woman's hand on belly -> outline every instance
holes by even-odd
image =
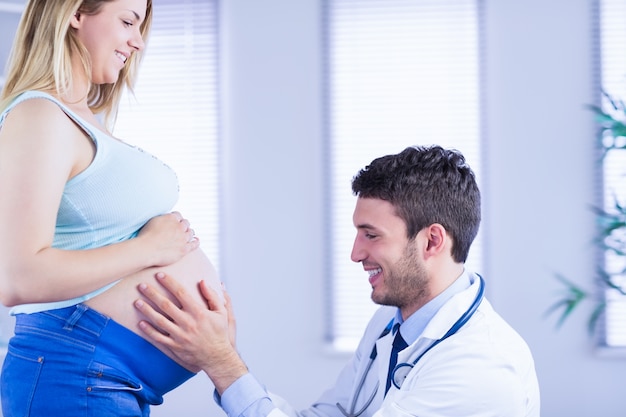
[[[160,266],[169,265],[178,261],[191,252],[199,248],[199,241],[190,225],[189,221],[183,217],[179,212],[173,212],[152,218],[141,228],[136,238],[136,241],[141,241],[142,252],[150,256],[150,261],[145,265],[156,266]]]

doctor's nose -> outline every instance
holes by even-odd
[[[363,250],[362,245],[359,245],[358,241],[358,237],[357,239],[355,239],[351,253],[351,260],[356,263],[362,262],[367,256],[365,255],[365,251]]]

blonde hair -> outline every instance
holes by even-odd
[[[19,24],[9,59],[6,81],[0,96],[0,111],[4,110],[18,95],[29,90],[55,91],[60,97],[73,88],[72,68],[71,61],[73,54],[78,54],[86,74],[91,75],[91,64],[89,54],[77,38],[70,24],[72,17],[76,12],[87,15],[96,15],[101,9],[104,3],[116,0],[29,0]],[[114,124],[120,100],[125,87],[131,91],[135,83],[139,64],[142,58],[142,50],[131,56],[121,71],[117,82],[110,84],[91,84],[87,97],[90,109],[95,113],[102,113],[106,124],[110,129]],[[140,27],[142,38],[147,40],[152,21],[152,0],[147,0],[146,16]]]

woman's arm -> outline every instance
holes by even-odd
[[[198,247],[199,242],[195,239],[187,221],[176,212],[153,219],[146,225],[137,238],[97,249],[71,251],[52,248],[57,213],[65,183],[90,165],[95,151],[93,144],[56,104],[42,99],[31,99],[16,106],[7,117],[0,132],[0,302],[8,306],[25,303],[57,301],[83,295],[125,276],[147,267],[171,264]]]

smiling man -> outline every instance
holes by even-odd
[[[463,267],[480,223],[480,193],[473,173],[460,152],[432,146],[407,148],[401,153],[377,158],[354,177],[351,190],[358,196],[353,218],[356,234],[351,256],[369,275],[373,301],[383,306],[373,316],[353,357],[341,372],[334,386],[325,392],[307,410],[297,411],[268,392],[248,371],[234,345],[234,319],[229,301],[224,305],[216,293],[200,283],[208,306],[195,302],[173,278],[160,273],[159,282],[180,300],[181,309],[149,286],[140,285],[141,292],[164,311],[167,317],[154,310],[149,304],[140,300],[135,305],[150,321],[140,323],[148,338],[171,352],[190,368],[202,368],[215,384],[219,404],[229,416],[314,416],[318,417],[395,416],[449,416],[538,417],[540,413],[540,396],[532,355],[526,343],[493,309],[484,296],[484,279]]]

